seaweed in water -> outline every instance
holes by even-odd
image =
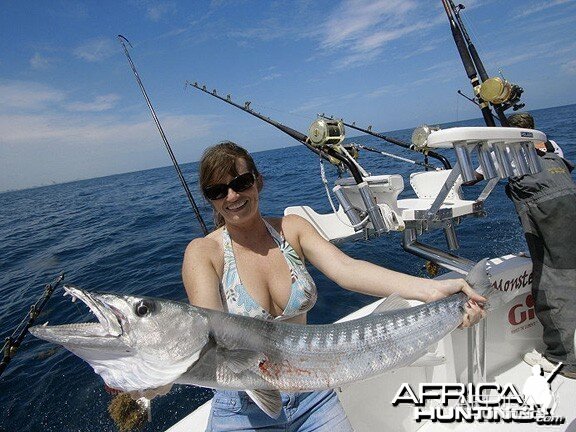
[[[108,411],[112,419],[120,432],[126,432],[142,430],[148,418],[146,410],[135,400],[127,393],[120,393],[113,398],[108,407]]]

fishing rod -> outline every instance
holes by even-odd
[[[515,111],[525,106],[525,104],[520,102],[521,95],[524,91],[522,87],[511,83],[502,77],[494,77],[490,78],[470,37],[462,20],[460,11],[466,8],[463,4],[455,5],[453,0],[448,0],[450,9],[453,12],[457,27],[466,45],[474,66],[478,72],[481,82],[480,86],[474,90],[479,101],[489,102],[493,106],[495,111],[502,126],[510,126],[504,112],[511,107]],[[457,45],[460,52],[460,46]]]
[[[180,181],[194,212],[204,234],[206,236],[209,232],[192,195],[178,163],[165,134],[141,80],[127,48],[126,43],[132,48],[131,44],[123,35],[118,35],[118,41],[123,45],[124,52],[128,60],[137,82],[145,99],[152,116],[163,141],[171,159]]]
[[[45,285],[43,294],[30,308],[30,310],[13,332],[12,335],[6,338],[2,350],[3,356],[0,362],[0,377],[8,365],[17,352],[21,343],[26,335],[27,330],[32,326],[56,288],[64,278],[64,273],[61,273],[52,283]]]
[[[432,157],[440,161],[446,169],[451,169],[451,165],[447,158],[442,155],[435,152],[431,150],[425,149],[421,149],[413,145],[411,145],[403,141],[372,131],[371,126],[366,129],[356,126],[355,123],[347,123],[340,119],[345,126],[362,132],[376,137],[388,142],[407,149],[413,151],[422,153],[426,156]],[[329,117],[323,114],[319,114],[319,116],[325,119],[333,119],[333,117]],[[411,161],[409,158],[405,160]]]
[[[465,98],[465,99],[479,107],[480,107],[479,103],[475,100],[474,99],[469,97],[466,95],[460,90],[458,90],[457,93],[461,96]],[[492,112],[491,114],[494,120],[499,120],[498,116],[497,118]],[[521,105],[524,106],[524,104]]]
[[[347,157],[339,153],[332,148],[325,146],[318,148],[311,144],[309,137],[279,122],[261,114],[250,108],[250,101],[245,102],[243,106],[232,101],[230,94],[225,97],[220,96],[215,89],[211,91],[207,90],[205,85],[201,86],[196,82],[192,83],[186,81],[185,86],[190,86],[202,92],[227,103],[237,108],[274,126],[306,146],[309,149],[327,161],[334,163],[334,159],[348,168],[354,179],[359,184],[363,182],[363,177],[357,166]]]
[[[503,107],[495,100],[493,103],[486,94],[486,86],[484,83],[489,83],[490,78],[471,39],[468,34],[460,15],[461,10],[465,9],[464,4],[459,4],[456,7],[453,0],[449,0],[450,5],[454,13],[457,23],[466,42],[467,46],[469,52],[483,84],[480,88],[480,93],[485,100],[490,100],[497,114],[499,120],[502,126],[509,126],[508,121],[504,113]]]
[[[448,0],[442,0],[443,5],[450,24],[452,34],[467,75],[470,80],[472,86],[477,97],[484,120],[487,126],[493,127],[496,126],[488,102],[483,100],[480,96],[480,88],[481,84],[475,67],[461,30],[458,26],[456,20],[454,19],[453,12]]]
[[[413,164],[422,166],[428,169],[436,170],[437,168],[433,165],[429,164],[425,162],[420,162],[407,158],[406,158],[389,153],[370,147],[360,144],[355,143],[354,146],[361,149],[372,152],[377,153],[389,157],[393,159],[399,160]]]
[[[352,206],[349,200],[343,192],[341,186],[335,187],[334,192],[344,211],[348,217],[355,231],[363,229],[370,220],[374,233],[378,235],[390,231],[390,223],[394,224],[387,215],[383,215],[382,211],[376,202],[368,184],[368,180],[364,178],[369,176],[355,160],[342,143],[344,139],[344,126],[342,122],[338,121],[319,119],[313,122],[309,129],[309,137],[272,119],[254,111],[250,107],[250,102],[245,102],[244,106],[233,102],[229,93],[225,98],[218,95],[216,90],[209,92],[204,84],[201,88],[196,81],[191,86],[207,94],[223,101],[264,121],[276,127],[300,142],[321,157],[321,161],[325,159],[331,163],[337,165],[334,159],[342,166],[346,166],[354,179],[361,199],[364,204],[366,214],[358,213],[358,209]],[[321,171],[324,183],[327,184],[323,174],[323,167],[321,163]],[[332,202],[328,192],[328,199]],[[190,83],[186,81],[186,86]]]

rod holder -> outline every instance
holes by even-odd
[[[336,185],[333,189],[333,191],[338,201],[339,202],[348,218],[354,227],[355,231],[358,231],[364,227],[361,224],[362,222],[355,207],[353,207],[350,202],[340,185]]]
[[[483,171],[483,175],[485,179],[491,179],[499,176],[496,163],[493,157],[493,148],[491,144],[487,142],[483,142],[478,148],[478,156],[481,167]]]
[[[475,168],[473,166],[470,153],[472,149],[470,147],[466,142],[454,142],[453,146],[455,151],[458,162],[459,163],[463,180],[465,182],[476,180]]]
[[[528,165],[529,171],[531,174],[535,174],[541,171],[542,169],[541,161],[533,144],[529,142],[522,142],[520,145],[520,149],[524,154],[526,158]]]
[[[515,171],[512,163],[513,161],[509,153],[509,148],[505,142],[498,142],[494,144],[494,151],[498,164],[498,172],[501,179],[504,179],[508,177],[515,177]]]
[[[531,174],[529,168],[526,158],[524,154],[521,150],[521,143],[509,143],[510,153],[512,158],[514,162],[515,171],[518,176],[527,174]]]
[[[358,184],[358,189],[367,211],[369,216],[369,218],[372,223],[373,227],[377,234],[381,234],[389,231],[385,223],[379,208],[374,199],[371,193],[368,183],[365,181]]]

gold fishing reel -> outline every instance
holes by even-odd
[[[326,145],[336,145],[341,143],[345,138],[345,131],[342,121],[319,118],[312,123],[309,129],[308,138],[313,146],[318,147],[322,147]]]
[[[479,94],[482,100],[495,104],[502,104],[508,102],[512,105],[518,101],[523,90],[521,87],[511,83],[504,79],[499,77],[494,77],[486,80],[481,84]]]

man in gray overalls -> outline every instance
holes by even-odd
[[[541,159],[542,171],[536,174],[510,178],[506,190],[507,195],[513,202],[522,224],[533,264],[533,278],[532,291],[535,302],[536,315],[544,327],[543,339],[547,347],[543,355],[535,351],[525,355],[523,360],[532,365],[539,364],[546,371],[551,372],[559,361],[565,363],[560,373],[565,376],[576,379],[575,337],[576,321],[576,187],[570,173],[575,166],[556,154],[551,142],[535,144]],[[526,113],[517,113],[508,118],[510,126],[534,129],[534,122],[532,116]]]

